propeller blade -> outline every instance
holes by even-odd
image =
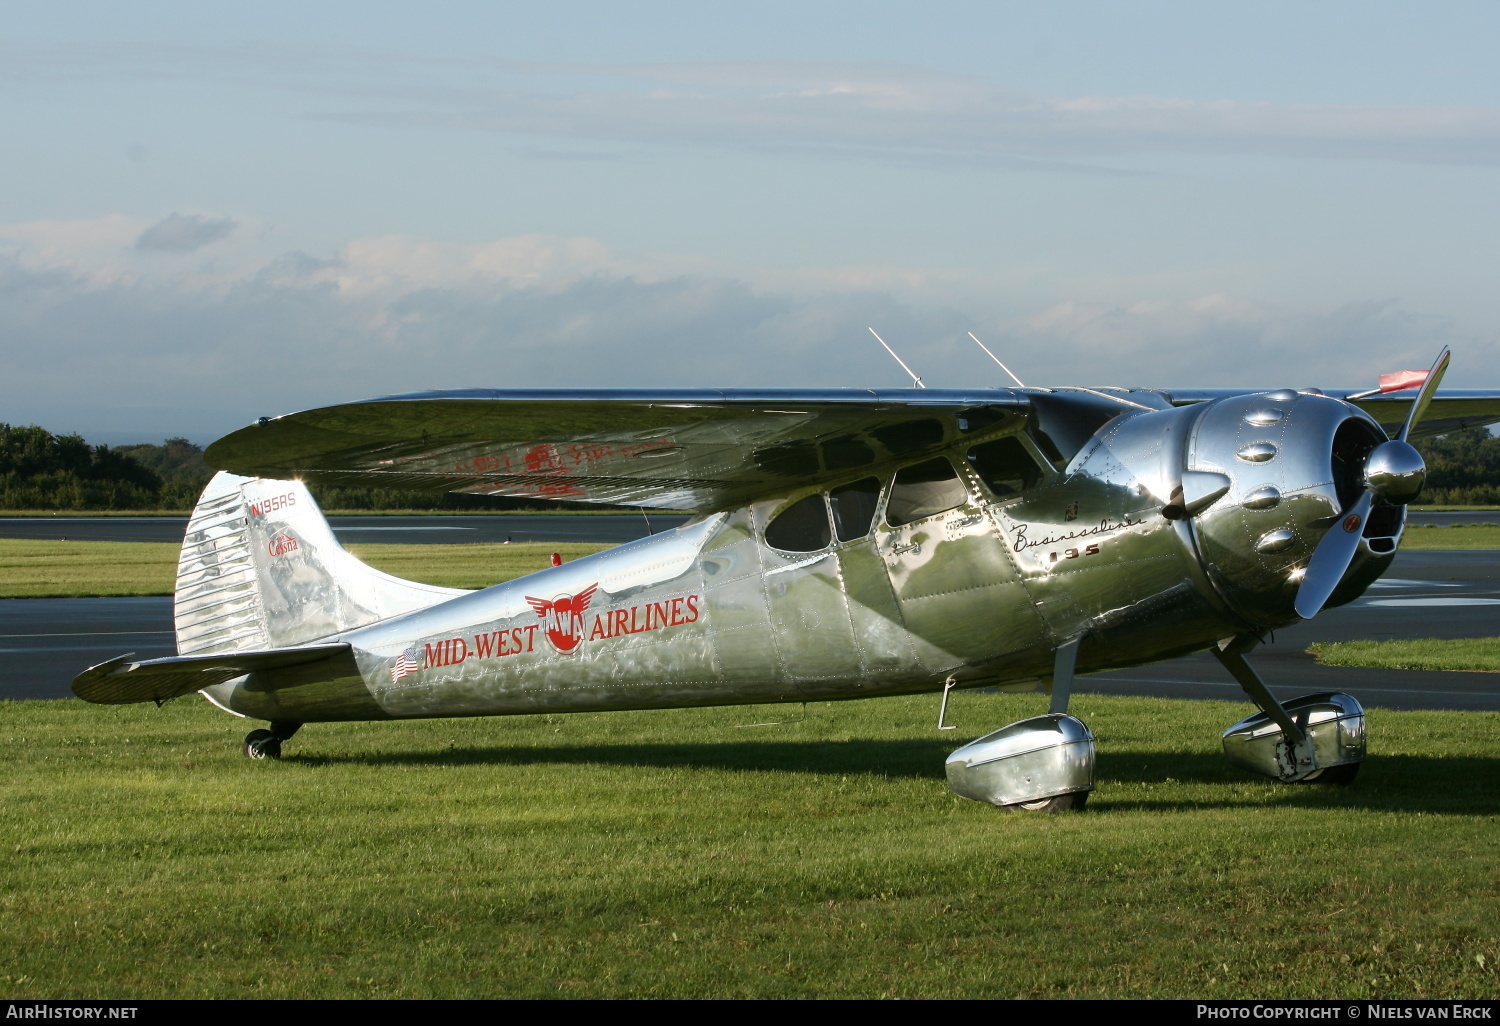
[[[1318,614],[1338,587],[1358,552],[1364,527],[1377,495],[1389,502],[1404,504],[1417,496],[1425,477],[1425,466],[1420,454],[1406,442],[1410,432],[1422,419],[1449,365],[1451,351],[1444,347],[1426,376],[1403,425],[1393,439],[1378,446],[1367,456],[1364,476],[1366,487],[1359,499],[1341,514],[1338,521],[1327,532],[1314,550],[1299,586],[1294,605],[1297,615],[1306,621]]]
[[[1343,512],[1338,522],[1329,529],[1314,551],[1298,590],[1294,605],[1297,615],[1304,619],[1311,619],[1320,611],[1338,586],[1358,550],[1364,524],[1372,507],[1374,493],[1367,489],[1353,506]]]
[[[1397,441],[1406,442],[1410,432],[1421,420],[1449,364],[1450,352],[1448,348],[1444,347],[1428,374],[1409,412],[1407,419],[1395,437]]]

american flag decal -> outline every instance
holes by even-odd
[[[417,645],[414,644],[406,650],[400,653],[395,660],[391,668],[391,679],[393,684],[399,682],[403,677],[420,669],[420,665],[417,661]]]

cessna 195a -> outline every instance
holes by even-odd
[[[1244,659],[1266,632],[1356,598],[1390,566],[1426,468],[1407,438],[1500,421],[1500,391],[1435,393],[1449,358],[1446,349],[1432,368],[1367,392],[1050,388],[847,390],[440,391],[392,396],[263,420],[213,443],[206,457],[218,469],[188,524],[178,571],[174,618],[179,656],[135,662],[127,654],[82,672],[72,687],[93,703],[159,702],[196,691],[223,710],[270,724],[245,738],[246,755],[273,759],[304,722],[516,714],[864,698],[975,687],[1051,691],[1051,712],[1004,728],[954,751],[946,768],[956,793],[1003,807],[1078,808],[1094,785],[1094,738],[1067,710],[1072,676],[1210,649],[1263,711],[1229,728],[1222,741],[1232,762],[1285,781],[1349,782],[1365,755],[1364,712],[1351,696],[1325,693],[1279,704]],[[684,526],[474,593],[399,580],[366,566],[341,548],[302,481],[605,502],[700,511]]]

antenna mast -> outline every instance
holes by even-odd
[[[969,337],[979,345],[990,357],[995,362],[1015,381],[1016,385],[1023,388],[1026,387],[1016,375],[977,338],[972,331],[968,332]]]
[[[867,328],[886,350],[906,372],[913,379],[914,387],[924,389],[926,387],[922,381],[880,336],[872,327]]]

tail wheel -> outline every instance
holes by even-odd
[[[281,755],[281,742],[272,731],[265,729],[252,730],[245,738],[243,745],[243,753],[247,758],[256,759],[279,759]]]
[[[1046,813],[1072,811],[1081,811],[1085,806],[1090,792],[1074,792],[1032,802],[1023,802],[999,806],[1002,810],[1035,813]]]

